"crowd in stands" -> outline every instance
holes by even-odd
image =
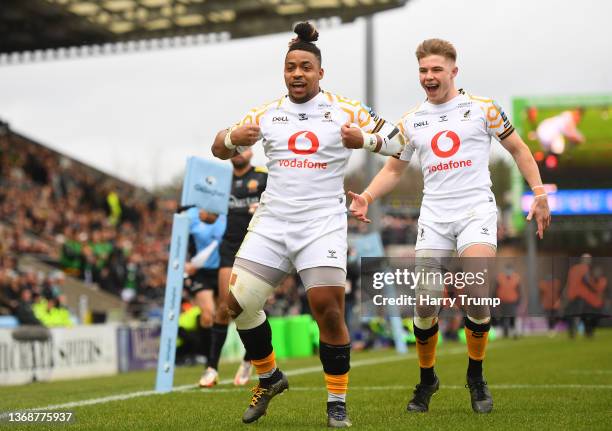
[[[5,255],[0,258],[0,314],[12,314],[20,324],[41,325],[48,327],[60,326],[64,327],[73,325],[73,319],[66,307],[66,300],[62,288],[66,278],[62,271],[56,271],[46,274],[31,269],[19,270],[16,257]]]
[[[56,265],[68,274],[89,282],[95,282],[104,290],[124,297],[127,301],[139,304],[162,303],[172,214],[175,209],[175,202],[155,198],[145,191],[120,181],[52,151],[17,134],[5,131],[0,137],[0,255],[12,259],[25,253],[35,254]],[[16,272],[16,264],[5,270]]]

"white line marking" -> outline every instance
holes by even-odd
[[[20,409],[20,411],[34,411],[57,410],[105,403],[155,395],[164,395],[152,390],[148,390],[83,400],[26,409]],[[612,389],[612,385],[522,385],[490,385],[491,388],[504,389],[551,389],[555,388],[564,389]],[[400,356],[396,355],[383,357],[351,361],[351,369],[363,366],[397,362],[416,358],[415,352]],[[322,366],[314,366],[282,371],[288,376],[294,376],[318,372],[322,370]],[[372,386],[368,388],[381,388],[379,389],[363,389],[366,390],[412,390],[410,386]],[[221,392],[244,391],[244,388],[218,388],[212,389],[203,389],[202,392],[208,392],[212,394]],[[438,356],[458,354],[463,354],[467,351],[464,346],[440,352]],[[195,384],[188,384],[173,387],[173,392],[178,392],[199,389]],[[233,383],[233,379],[226,379],[219,382],[221,386]],[[452,386],[441,386],[450,389],[463,389],[463,386]],[[487,351],[499,346],[491,345],[487,347]],[[290,390],[311,390],[295,387]],[[0,414],[0,419],[6,417],[8,413]],[[351,390],[360,390],[359,387],[351,387]],[[324,390],[323,386],[316,390]]]
[[[612,390],[612,385],[592,385],[570,384],[492,384],[488,386],[495,390],[518,389],[595,389]],[[349,385],[349,393],[363,391],[390,391],[399,390],[408,392],[414,390],[413,386],[392,385],[386,386],[361,386]],[[326,392],[325,386],[310,387],[297,386],[290,386],[290,391],[311,392]],[[204,390],[202,393],[212,394],[217,393],[225,393],[244,392],[244,388],[219,388],[212,390]],[[465,385],[441,385],[439,389],[461,390],[465,389]]]
[[[417,358],[415,353],[409,353],[401,356],[393,356],[367,359],[351,361],[351,368],[353,368],[370,365],[376,365]],[[318,372],[322,372],[322,365],[302,368],[284,371],[282,372],[289,377],[294,376]],[[438,356],[443,355],[450,355],[464,353],[466,352],[465,346],[461,348],[455,348],[439,353]],[[191,384],[172,388],[175,391],[180,391],[194,389],[198,389],[198,387]],[[226,379],[219,382],[219,385],[227,385],[233,383],[233,379]],[[211,389],[211,391],[215,391],[215,389]],[[202,389],[205,391],[209,389]]]
[[[116,401],[121,401],[139,397],[144,397],[154,395],[162,395],[153,390],[148,390],[116,395],[57,404],[34,408],[24,409],[20,409],[20,411],[36,411],[57,410],[106,403]],[[363,366],[397,362],[416,358],[416,353],[410,353],[400,356],[395,355],[388,357],[384,357],[351,361],[351,367],[354,368]],[[288,376],[294,376],[318,372],[322,371],[322,366],[314,366],[282,371]],[[448,349],[447,351],[439,352],[439,355],[448,355],[466,353],[465,347]],[[177,392],[198,389],[197,385],[191,384],[173,387],[173,392]],[[213,393],[222,391],[223,387],[214,389],[203,389],[202,392],[208,392]],[[220,381],[219,385],[228,385],[234,382],[232,378]],[[0,419],[6,416],[8,413],[0,414]],[[244,388],[237,388],[236,390],[244,391]]]

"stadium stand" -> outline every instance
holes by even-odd
[[[49,281],[49,274],[54,267],[63,271],[67,280],[65,291],[66,299],[57,305],[74,309],[81,294],[88,296],[96,311],[107,312],[124,302],[128,311],[137,316],[152,306],[159,307],[162,301],[168,248],[171,214],[175,209],[176,202],[156,198],[148,192],[65,156],[12,131],[5,124],[0,135],[0,253],[2,260],[0,279],[3,313],[14,313],[22,290],[30,290],[35,301],[42,297],[40,291]],[[30,259],[27,265],[20,264],[26,255]],[[99,286],[102,292],[97,292],[93,286]],[[115,296],[103,295],[103,291]]]

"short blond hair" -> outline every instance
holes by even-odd
[[[451,60],[455,62],[457,58],[457,53],[455,48],[450,42],[440,39],[434,38],[425,40],[420,44],[418,46],[415,53],[418,60],[431,55],[439,55]]]

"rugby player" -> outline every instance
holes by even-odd
[[[458,71],[456,64],[456,51],[451,43],[437,38],[422,41],[416,51],[419,67],[419,78],[427,99],[403,115],[398,125],[404,148],[399,158],[389,158],[385,165],[361,195],[348,192],[352,200],[350,212],[361,221],[368,222],[367,215],[368,205],[394,189],[414,152],[419,159],[424,179],[424,196],[419,217],[416,247],[416,263],[426,269],[435,267],[436,263],[456,252],[459,257],[491,258],[496,255],[497,210],[488,169],[491,139],[496,139],[510,152],[523,176],[534,192],[535,197],[526,220],[536,219],[537,233],[541,239],[550,222],[550,213],[545,192],[537,166],[528,148],[516,132],[501,107],[491,99],[474,96],[456,88],[455,81]],[[435,352],[438,335],[437,317],[440,307],[423,305],[417,300],[414,321],[414,331],[420,368],[420,380],[407,407],[410,412],[428,412],[430,398],[439,389],[439,380],[434,371]],[[473,411],[486,414],[492,410],[493,401],[482,371],[490,324],[490,311],[488,305],[473,305],[466,308],[465,328],[469,359],[467,373],[467,380]],[[417,297],[424,295],[441,295],[442,285],[417,285],[416,290]],[[465,292],[475,296],[476,290]]]
[[[328,391],[327,404],[328,427],[347,427],[351,425],[346,409],[346,398],[350,360],[350,339],[344,319],[344,289],[346,276],[347,234],[346,196],[342,184],[351,149],[361,148],[387,155],[399,155],[402,146],[392,139],[397,132],[396,127],[386,122],[361,103],[321,90],[319,82],[324,76],[319,48],[313,43],[319,38],[316,30],[310,23],[299,23],[294,30],[297,36],[290,42],[284,65],[284,76],[288,94],[275,101],[252,110],[237,125],[218,133],[212,148],[214,155],[222,159],[232,158],[241,147],[248,147],[261,140],[268,160],[268,183],[235,260],[230,278],[229,311],[259,377],[259,383],[253,390],[252,399],[241,420],[247,424],[265,415],[270,399],[289,388],[287,379],[277,366],[271,342],[271,329],[263,309],[266,300],[280,280],[295,267],[305,287],[310,307],[320,331],[320,355]]]
[[[208,357],[210,353],[211,333],[215,308],[215,299],[218,289],[218,270],[220,261],[219,246],[226,227],[226,215],[219,216],[194,207],[188,210],[187,214],[190,218],[190,236],[194,243],[196,252],[194,256],[185,264],[185,271],[191,278],[190,292],[196,304],[200,309],[199,324],[198,328],[201,354]],[[202,388],[207,372],[206,368],[199,382]]]
[[[227,311],[227,296],[229,292],[229,281],[236,254],[245,235],[252,216],[259,203],[260,197],[265,189],[267,180],[267,169],[260,167],[254,167],[250,162],[253,154],[250,148],[240,154],[236,155],[230,159],[233,166],[233,176],[227,218],[227,225],[220,247],[220,262],[218,274],[218,295],[216,299],[216,311],[210,337],[210,353],[208,357],[208,367],[200,383],[204,387],[212,387],[218,383],[218,365],[221,352],[226,339],[230,316]],[[251,363],[246,353],[234,377],[234,385],[241,386],[249,382],[251,371]]]

